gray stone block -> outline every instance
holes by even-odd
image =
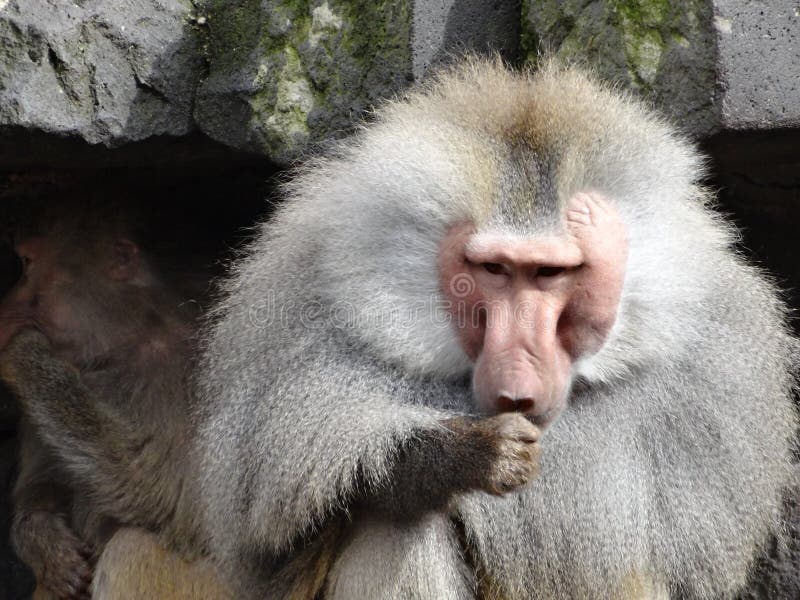
[[[717,107],[715,103],[715,42],[712,23],[713,15],[709,3],[699,0],[685,0],[678,2],[622,2],[610,0],[587,2],[583,0],[527,0],[523,6],[523,49],[529,61],[534,63],[543,53],[589,66],[602,78],[617,83],[654,102],[674,122],[687,132],[705,134],[713,132],[718,126]]]
[[[537,60],[541,51],[589,65],[602,77],[620,84],[657,105],[664,114],[690,134],[703,137],[727,129],[766,129],[800,126],[800,5],[787,2],[750,2],[746,0],[719,0],[712,2],[697,0],[635,2],[615,0],[526,0],[523,6],[523,47],[529,61]]]
[[[48,134],[108,147],[128,146],[140,140],[186,136],[196,130],[225,145],[287,163],[318,142],[345,135],[371,107],[403,90],[412,79],[422,79],[431,67],[466,51],[497,51],[512,62],[521,54],[534,61],[542,51],[589,64],[601,77],[618,82],[655,103],[666,115],[689,133],[703,137],[721,130],[800,127],[800,7],[791,3],[693,0],[645,2],[614,0],[522,0],[468,0],[308,0],[198,0],[195,7],[189,0],[83,0],[79,2],[49,2],[45,0],[0,0],[0,155],[23,165],[35,162],[38,151],[46,152]]]
[[[518,57],[520,25],[520,0],[417,0],[414,4],[412,46],[413,60],[413,72],[415,79],[421,79],[432,67],[466,51],[485,52],[497,52],[506,59],[513,61]]]
[[[48,2],[44,0],[0,0],[0,132],[13,128],[80,138],[91,144],[116,146],[155,136],[181,136],[192,130],[191,110],[195,85],[203,65],[199,38],[190,19],[193,7],[188,0],[88,0],[81,2]]]
[[[411,78],[410,37],[411,8],[406,0],[365,1],[315,0],[308,4],[288,1],[208,0],[199,5],[207,21],[209,73],[197,92],[195,118],[200,128],[212,138],[239,149],[264,154],[280,162],[287,162],[304,150],[308,144],[343,135],[371,106],[401,90]]]
[[[714,25],[719,52],[717,60],[718,79],[721,103],[721,126],[728,129],[764,129],[800,126],[800,5],[796,2],[754,2],[746,0],[719,0],[714,3]]]

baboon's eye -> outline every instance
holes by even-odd
[[[554,277],[566,271],[566,267],[551,266],[538,267],[536,275],[539,277]]]
[[[486,262],[482,264],[483,268],[488,272],[495,275],[502,275],[507,273],[506,269],[503,264],[498,263]]]

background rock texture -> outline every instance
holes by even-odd
[[[235,245],[240,238],[229,233],[263,215],[274,176],[300,157],[345,134],[375,106],[465,50],[499,53],[512,64],[535,63],[541,55],[554,55],[583,64],[652,103],[705,149],[709,156],[709,183],[719,189],[720,205],[743,229],[742,249],[777,276],[794,308],[800,307],[800,2],[793,0],[269,0],[0,0],[0,219],[9,219],[17,207],[31,200],[52,201],[87,190],[112,194],[120,190],[148,200],[185,206],[184,219],[197,221],[199,204],[213,207],[200,224],[210,244]],[[773,545],[743,599],[800,599],[800,509],[796,498],[787,502],[791,542]],[[0,539],[6,539],[9,510],[7,493],[15,475],[15,426],[18,409],[0,388]],[[32,581],[6,544],[0,544],[0,599],[28,598]],[[8,247],[0,249],[0,295],[14,282],[18,265]]]

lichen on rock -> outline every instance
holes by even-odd
[[[231,1],[209,0],[197,6],[207,19],[208,42],[207,47],[208,73],[198,90],[194,116],[200,128],[213,138],[240,149],[264,154],[280,162],[289,162],[309,145],[347,132],[369,107],[402,88],[410,76],[410,8],[407,1],[357,2],[342,0],[289,0],[277,1],[237,0]]]
[[[542,52],[588,65],[604,78],[618,83],[653,102],[686,131],[702,134],[711,132],[717,125],[716,108],[714,104],[716,56],[710,4],[697,0],[674,3],[667,0],[601,0],[590,2],[583,0],[524,0],[523,5],[523,27],[522,42],[528,61],[535,62]]]

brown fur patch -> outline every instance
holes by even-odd
[[[341,544],[343,528],[339,521],[328,525],[322,533],[320,543],[316,546],[314,555],[308,558],[308,563],[303,572],[303,576],[295,581],[287,596],[287,600],[324,600],[324,589],[328,575],[337,557]]]

